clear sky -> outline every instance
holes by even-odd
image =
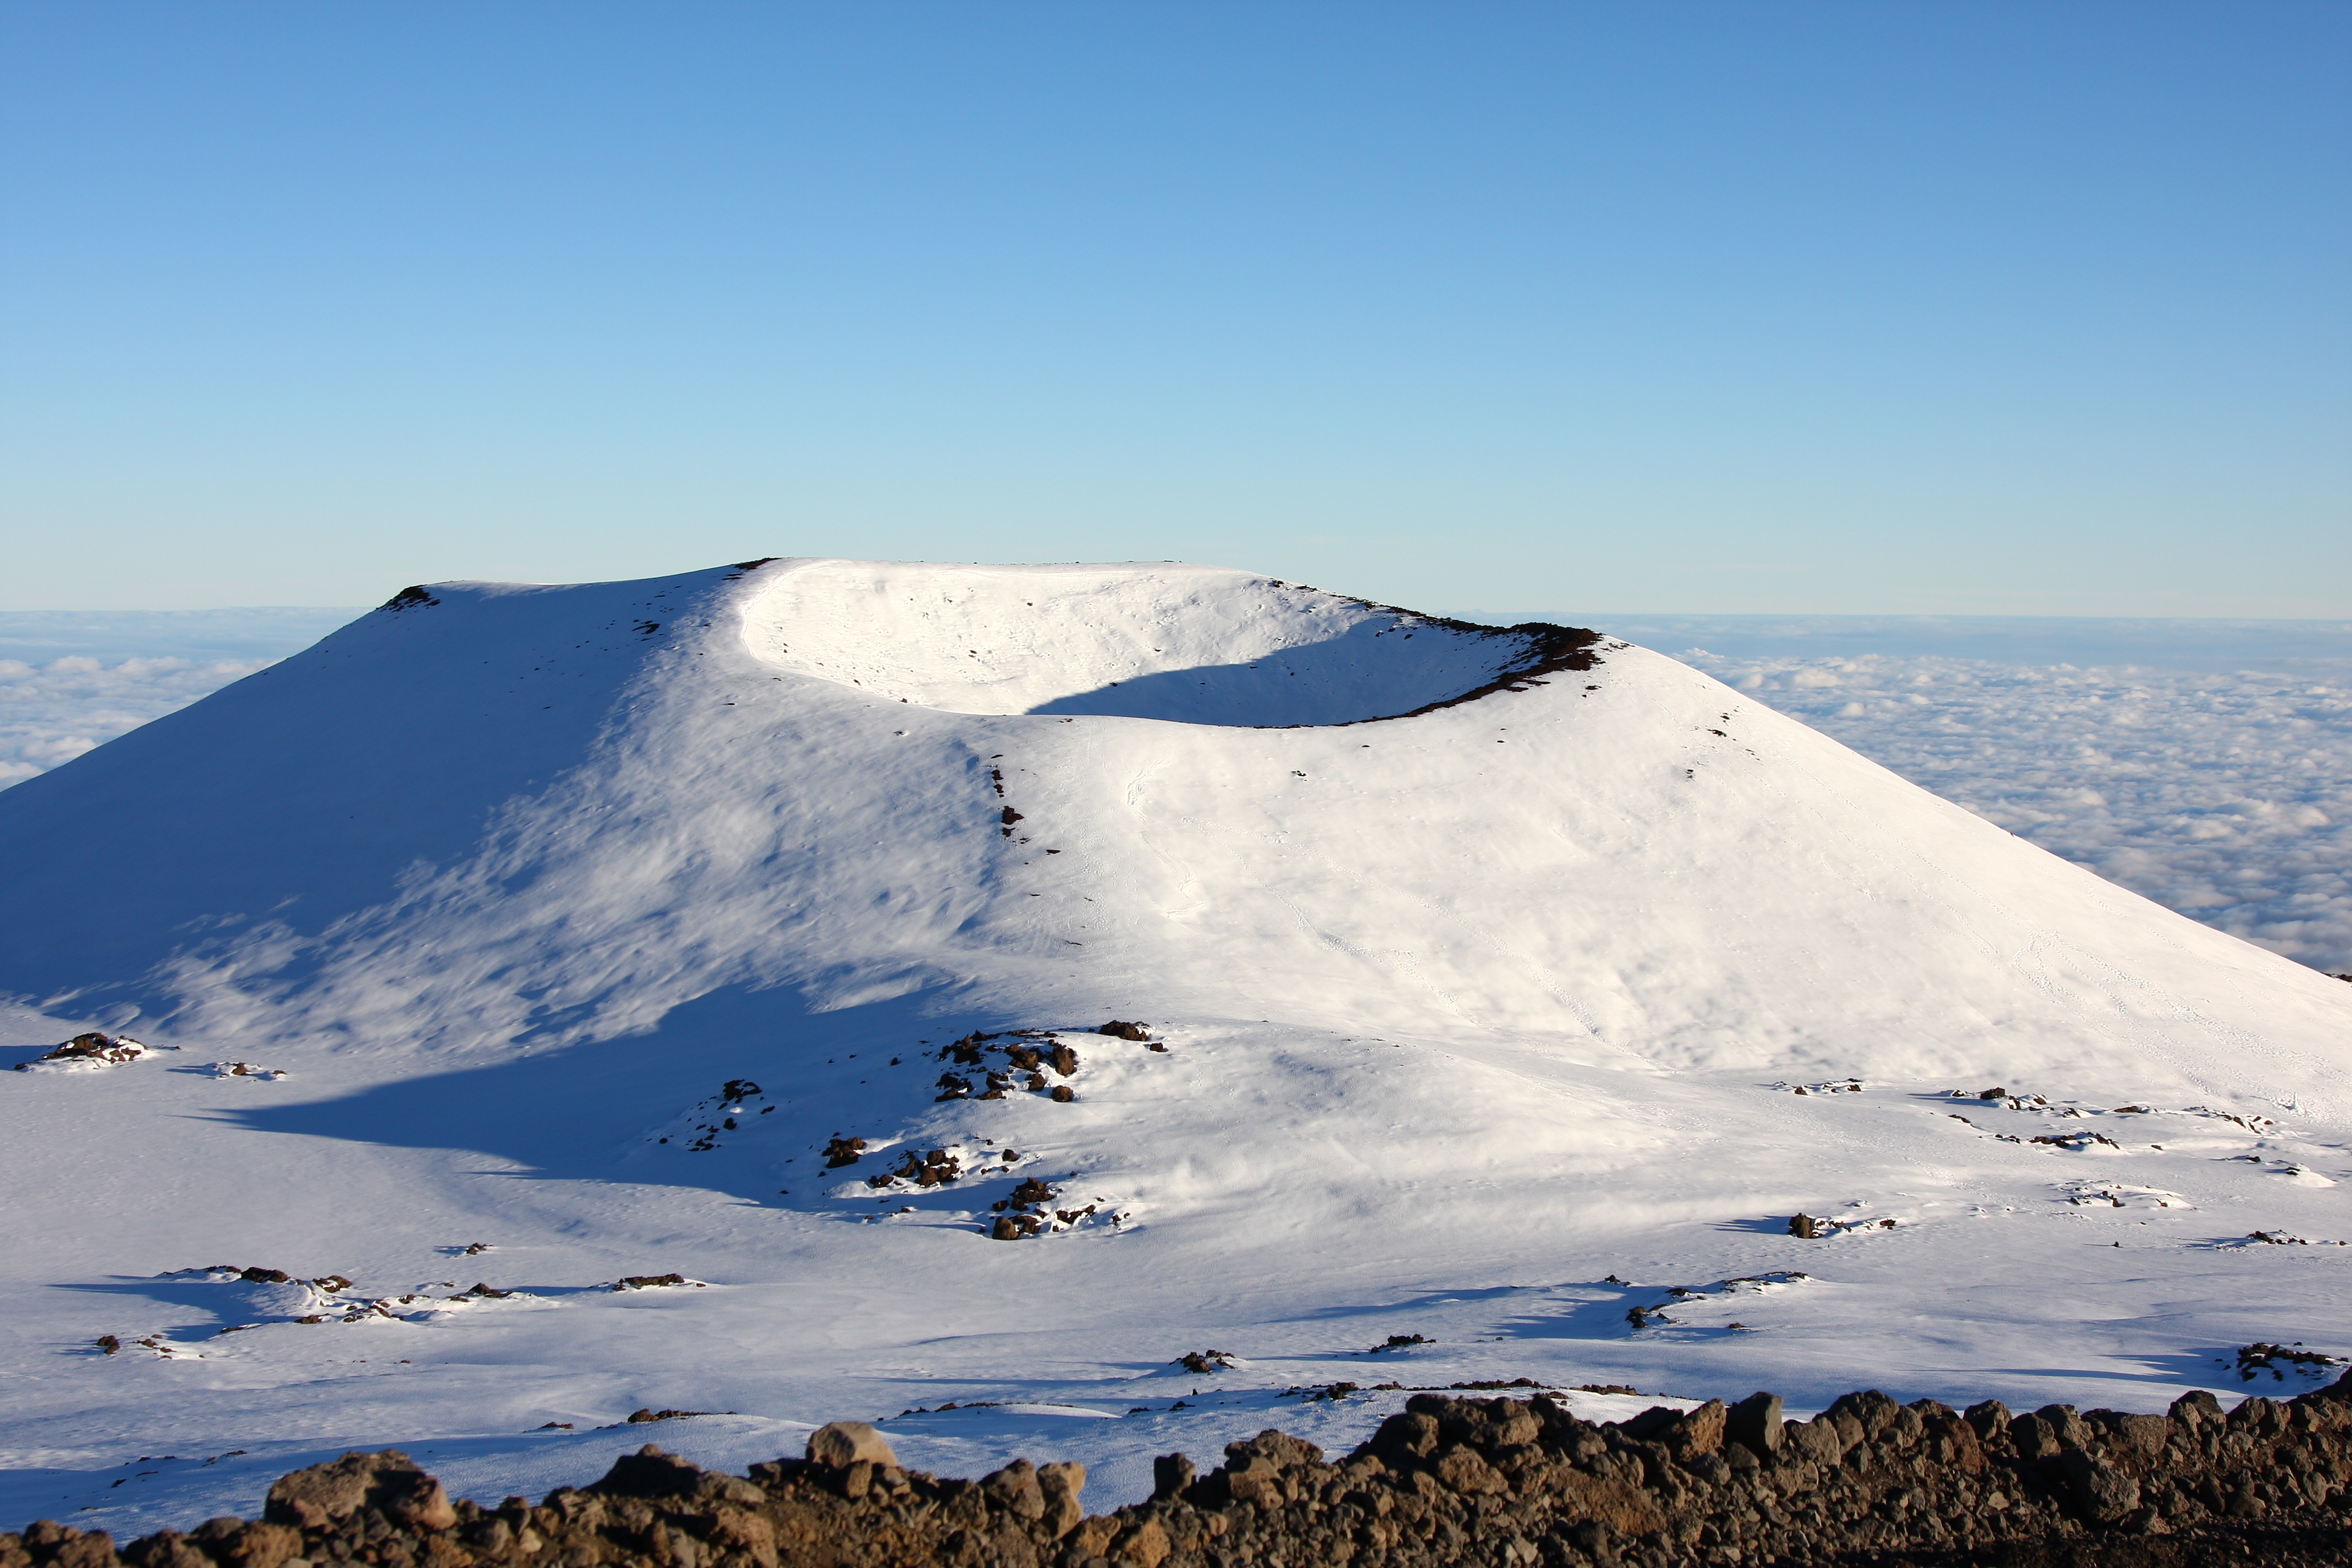
[[[368,603],[415,580],[641,576],[766,553],[967,560],[1196,559],[1434,609],[1499,604],[1745,612],[2336,616],[2352,615],[2352,5],[2235,3],[1316,4],[1024,0],[331,5],[108,1],[0,7],[0,608]]]

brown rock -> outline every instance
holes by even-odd
[[[1085,1517],[1081,1496],[1087,1477],[1084,1465],[1074,1462],[1046,1464],[1037,1469],[1037,1482],[1046,1508],[1042,1522],[1055,1539],[1066,1535]]]
[[[2106,1417],[2100,1424],[2119,1445],[2151,1458],[2162,1453],[2171,1435],[2171,1423],[2164,1417],[2145,1415],[2097,1412],[2094,1415]]]
[[[215,1557],[238,1568],[278,1568],[301,1552],[303,1542],[301,1531],[283,1524],[257,1522],[245,1524],[213,1549]],[[449,1522],[456,1522],[453,1511]],[[438,1482],[431,1482],[436,1490]]]
[[[1247,1458],[1263,1460],[1276,1470],[1319,1463],[1323,1457],[1322,1450],[1315,1445],[1270,1427],[1244,1443],[1229,1444],[1226,1448],[1229,1463]]]
[[[374,1506],[400,1523],[432,1530],[447,1529],[456,1522],[455,1511],[440,1483],[396,1449],[373,1453],[352,1451],[337,1460],[283,1477],[272,1487],[265,1505],[266,1521],[304,1529],[319,1529],[346,1519],[363,1506]]]
[[[859,1462],[895,1467],[898,1462],[894,1451],[879,1432],[870,1425],[858,1422],[834,1422],[817,1429],[807,1439],[805,1454],[808,1460],[843,1470]]]
[[[711,1515],[710,1536],[714,1542],[729,1552],[750,1556],[761,1568],[776,1568],[779,1559],[774,1530],[770,1521],[758,1513],[740,1508],[720,1506]]]
[[[1148,1518],[1129,1526],[1114,1542],[1110,1553],[1114,1561],[1141,1568],[1157,1568],[1170,1554],[1172,1545],[1164,1527],[1156,1520]]]
[[[1010,1465],[983,1478],[980,1483],[982,1489],[999,1506],[1024,1521],[1039,1521],[1046,1515],[1047,1507],[1035,1468],[1027,1458],[1018,1458]]]
[[[1619,1425],[1627,1436],[1640,1441],[1663,1442],[1677,1460],[1719,1450],[1723,1440],[1727,1409],[1719,1400],[1711,1400],[1690,1412],[1677,1412],[1668,1407],[1655,1406]]]
[[[1178,1496],[1192,1484],[1197,1468],[1188,1456],[1180,1452],[1154,1458],[1154,1499],[1167,1499]]]
[[[1833,1465],[1843,1457],[1844,1447],[1834,1422],[1822,1417],[1806,1422],[1785,1422],[1783,1428],[1783,1442],[1804,1458],[1815,1463]]]
[[[215,1568],[214,1560],[191,1545],[179,1531],[166,1530],[124,1549],[123,1556],[139,1568]],[[5,1549],[0,1549],[0,1565],[9,1562]]]
[[[1106,1516],[1083,1520],[1068,1535],[1066,1551],[1070,1556],[1080,1562],[1103,1556],[1120,1527],[1117,1519]]]
[[[1981,1445],[1973,1426],[1956,1415],[1930,1417],[1926,1424],[1929,1455],[1934,1460],[1959,1474],[1972,1476],[1981,1473],[1986,1462]]]
[[[2217,1399],[2208,1391],[2196,1390],[2177,1399],[2169,1408],[2169,1419],[2182,1424],[2193,1432],[2208,1423],[2220,1424],[2225,1417]],[[2337,1387],[2344,1386],[2340,1380]]]
[[[619,1457],[606,1475],[588,1489],[600,1493],[650,1498],[693,1495],[708,1472],[686,1460],[667,1454],[656,1445],[646,1444],[635,1454]]]
[[[1287,1500],[1287,1492],[1283,1484],[1279,1467],[1263,1457],[1244,1454],[1228,1463],[1224,1469],[1227,1490],[1234,1501],[1254,1503],[1265,1508],[1278,1509]]]
[[[2105,1526],[2119,1522],[2140,1505],[2140,1489],[2137,1481],[2081,1448],[2069,1448],[2062,1454],[2060,1463],[2076,1505],[2085,1516]]]
[[[1741,1444],[1760,1458],[1769,1458],[1777,1453],[1783,1440],[1783,1401],[1776,1394],[1759,1392],[1727,1409],[1724,1435],[1727,1440]]]
[[[1507,1480],[1474,1449],[1465,1447],[1454,1447],[1440,1452],[1433,1466],[1433,1474],[1451,1490],[1465,1495],[1499,1494],[1509,1490]]]
[[[1621,1535],[1635,1538],[1663,1528],[1666,1519],[1655,1500],[1643,1490],[1613,1479],[1601,1479],[1570,1469],[1559,1477],[1562,1520],[1597,1521]]]
[[[1373,1450],[1394,1462],[1406,1462],[1433,1452],[1439,1438],[1439,1425],[1434,1417],[1423,1412],[1410,1411],[1387,1417],[1370,1442]]]

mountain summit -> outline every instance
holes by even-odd
[[[1568,627],[1475,627],[1231,571],[1185,566],[947,566],[779,560],[655,581],[561,588],[457,583],[412,589],[307,652],[0,798],[14,887],[0,985],[145,1026],[467,1054],[635,1032],[723,985],[776,992],[789,1011],[940,988],[983,1012],[1069,1006],[1543,1037],[1568,1058],[1758,1071],[2005,1076],[2121,1063],[2218,1091],[2212,1072],[2277,1074],[2308,1096],[2342,1017],[2325,979],[2153,906],[2020,841],[1667,658]]]
[[[688,1404],[811,1421],[985,1394],[990,1409],[1195,1388],[1325,1382],[1391,1328],[1423,1373],[1895,1382],[1932,1394],[1959,1367],[2031,1394],[2124,1362],[2179,1384],[2225,1339],[2288,1340],[2305,1284],[2248,1289],[2235,1239],[2261,1228],[2338,1240],[2351,988],[2155,906],[2022,842],[1667,657],[1578,627],[1468,626],[1240,572],[1173,564],[972,567],[797,559],[625,584],[419,585],[287,661],[0,795],[0,977],[27,1047],[91,1028],[136,1034],[141,1059],[7,1080],[18,1211],[56,1216],[10,1299],[34,1345],[141,1332],[174,1315],[258,1331],[173,1339],[114,1404],[61,1382],[44,1396],[46,1442],[110,1453],[162,1399],[191,1430],[219,1425],[164,1363],[235,1361],[244,1421],[358,1443]],[[366,1361],[415,1370],[316,1414],[347,1310],[382,1328]],[[479,1232],[517,1261],[484,1295],[415,1284]],[[1115,1470],[1168,1429],[1087,1438]],[[185,1270],[192,1247],[286,1279]],[[1885,1325],[1935,1320],[1937,1349]]]

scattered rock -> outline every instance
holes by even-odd
[[[2252,1381],[2261,1372],[2269,1371],[2276,1381],[2284,1381],[2288,1370],[2296,1370],[2316,1376],[2324,1368],[2342,1364],[2340,1358],[2305,1350],[2298,1343],[2291,1347],[2259,1342],[2240,1348],[2235,1352],[2236,1365],[2242,1381]]]
[[[909,1150],[894,1172],[868,1179],[868,1185],[880,1189],[903,1179],[925,1189],[953,1184],[964,1174],[961,1160],[952,1151],[942,1148],[923,1152]]]
[[[616,1292],[638,1289],[685,1287],[703,1288],[703,1282],[691,1280],[677,1272],[656,1276],[635,1276],[624,1277],[610,1288]]]
[[[824,1151],[827,1169],[837,1168],[857,1163],[868,1145],[863,1138],[845,1138],[836,1135],[829,1141]]]
[[[94,1032],[79,1034],[29,1062],[16,1063],[14,1070],[27,1071],[46,1067],[84,1069],[131,1062],[149,1054],[149,1047],[128,1037],[114,1037]]]
[[[1139,1043],[1149,1039],[1148,1026],[1139,1022],[1128,1022],[1114,1020],[1098,1026],[1096,1032],[1101,1035]]]
[[[1237,1364],[1239,1359],[1229,1352],[1214,1350],[1188,1352],[1171,1364],[1179,1365],[1196,1374],[1205,1375],[1231,1368]]]

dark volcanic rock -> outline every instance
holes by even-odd
[[[1708,1568],[1724,1563],[1916,1564],[1919,1568],[2193,1568],[2254,1562],[2291,1568],[2352,1563],[2352,1373],[2333,1386],[2283,1403],[2257,1397],[2225,1414],[2210,1394],[2186,1395],[2164,1416],[2053,1406],[2013,1418],[1994,1401],[1958,1413],[1932,1400],[1902,1405],[1875,1391],[1847,1395],[1809,1422],[1782,1422],[1771,1394],[1680,1413],[1660,1407],[1612,1426],[1580,1422],[1551,1400],[1416,1395],[1357,1451],[1338,1460],[1277,1430],[1227,1447],[1223,1466],[1203,1475],[1181,1453],[1156,1459],[1152,1500],[1089,1519],[1082,1508],[1083,1468],[1018,1461],[976,1482],[907,1471],[873,1427],[843,1422],[812,1436],[806,1458],[752,1466],[749,1479],[708,1472],[648,1445],[588,1489],[559,1489],[536,1508],[515,1497],[494,1511],[446,1499],[439,1484],[398,1452],[353,1455],[280,1479],[260,1522],[225,1519],[116,1547],[108,1536],[44,1521],[0,1540],[0,1568],[288,1568],[295,1563],[406,1568],[846,1568],[850,1564],[1007,1568],[1234,1568],[1242,1563],[1361,1568]]]

